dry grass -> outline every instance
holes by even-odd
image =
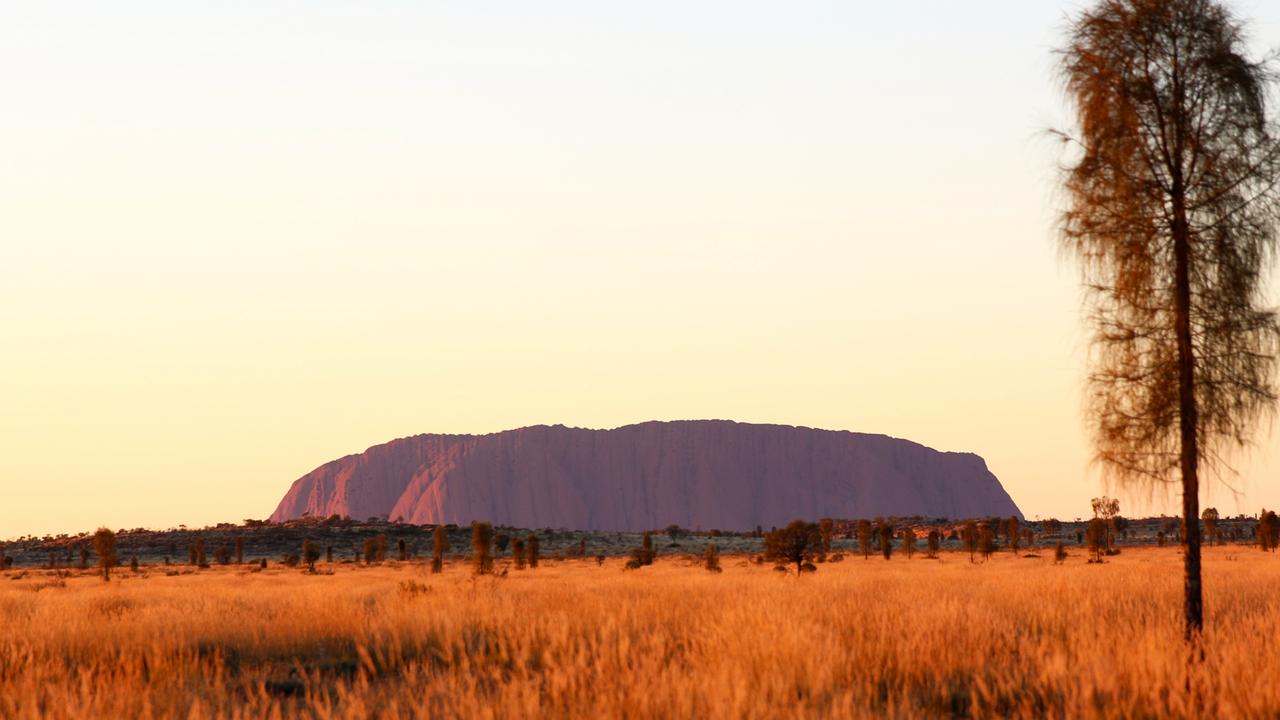
[[[706,573],[696,561],[665,558],[637,572],[622,572],[623,560],[551,562],[536,570],[475,580],[460,562],[433,576],[425,563],[364,568],[341,565],[329,576],[282,569],[250,574],[232,567],[181,575],[119,573],[108,585],[86,573],[60,581],[42,571],[0,582],[0,717],[315,717],[541,717],[718,718],[1003,716],[1076,718],[1185,716],[1276,717],[1280,712],[1280,658],[1272,645],[1280,635],[1280,558],[1248,548],[1207,548],[1208,655],[1196,682],[1201,698],[1189,700],[1179,614],[1180,562],[1177,548],[1130,550],[1103,566],[1087,566],[1079,551],[1063,566],[1001,553],[985,566],[948,552],[939,560],[847,560],[797,578],[726,555],[723,574]]]

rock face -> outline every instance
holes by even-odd
[[[536,426],[484,435],[421,435],[398,439],[331,462],[296,480],[271,517],[273,521],[338,514],[360,519],[377,516],[417,523],[468,523],[476,519],[516,527],[617,531],[652,529],[675,524],[688,528],[739,530],[782,525],[795,519],[913,516],[959,518],[1022,515],[982,458],[974,454],[941,452],[904,440],[877,435],[796,427],[704,420],[644,423],[607,430]]]

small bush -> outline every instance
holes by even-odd
[[[707,545],[706,549],[703,554],[704,566],[707,571],[715,573],[719,573],[723,571],[720,565],[720,558],[717,546],[713,543]]]

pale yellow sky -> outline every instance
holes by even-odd
[[[1048,53],[1069,3],[1006,1],[976,5],[936,1],[900,8],[822,2],[800,10],[771,3],[646,3],[627,8],[587,2],[520,5],[360,3],[35,4],[0,9],[0,88],[6,109],[0,121],[0,537],[98,527],[199,525],[267,516],[293,479],[326,461],[399,436],[425,432],[487,432],[543,422],[605,428],[648,419],[727,418],[883,433],[982,455],[1028,516],[1083,516],[1098,489],[1079,415],[1084,352],[1075,269],[1059,261],[1053,238],[1053,149],[1040,132],[1062,118]],[[1226,514],[1280,505],[1279,440],[1265,436],[1238,481],[1245,494],[1208,497]],[[1242,2],[1270,44],[1280,37],[1280,9]]]

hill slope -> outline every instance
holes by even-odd
[[[606,431],[542,425],[484,435],[421,435],[395,440],[325,464],[295,481],[270,518],[274,521],[337,514],[359,518],[383,516],[415,523],[490,521],[503,525],[613,531],[647,529],[676,524],[690,528],[739,530],[780,525],[797,518],[906,516],[961,517],[1022,515],[1010,497],[977,454],[939,452],[909,441],[879,435],[713,420],[640,423]]]

